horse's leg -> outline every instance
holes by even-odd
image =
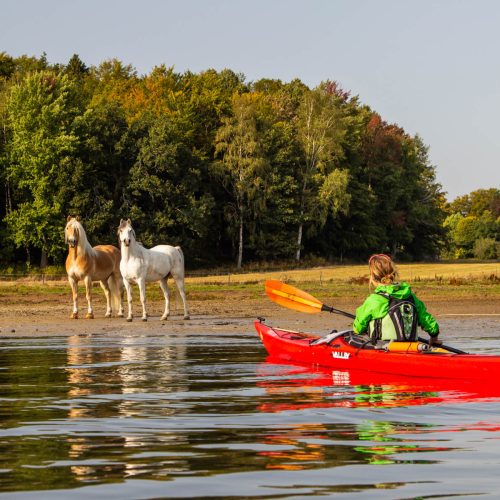
[[[78,281],[73,278],[69,276],[68,275],[68,280],[70,284],[72,292],[73,304],[73,311],[71,315],[70,314],[70,319],[78,319]]]
[[[123,279],[121,274],[119,270],[114,277],[116,288],[117,286],[117,299],[119,306],[119,308],[117,316],[120,317],[124,317],[123,296]]]
[[[183,277],[179,277],[173,276],[183,303],[184,313],[184,319],[190,319],[189,311],[184,287],[184,279]]]
[[[164,313],[161,318],[161,320],[166,320],[168,317],[170,313],[169,302],[169,293],[168,289],[167,278],[161,278],[159,282],[164,295],[165,301],[165,309]]]
[[[128,307],[128,315],[126,319],[129,322],[131,322],[133,318],[132,309],[132,289],[131,284],[129,280],[124,278],[123,282],[126,290]]]
[[[99,282],[104,292],[106,299],[107,307],[105,317],[111,317],[111,292],[110,287],[108,281],[108,279],[106,279]]]
[[[117,317],[124,317],[123,302],[123,280],[120,271],[115,271],[108,277],[108,283],[110,291],[111,311],[109,312],[117,311]]]
[[[146,289],[145,291],[146,286],[145,279],[143,278],[137,278],[137,283],[139,287],[140,295],[140,299],[143,311],[142,318],[143,321],[147,321],[146,302]]]
[[[94,316],[92,306],[92,280],[91,278],[88,274],[84,279],[85,284],[86,288],[86,296],[88,304],[88,311],[86,315],[87,320],[88,319],[94,319]]]

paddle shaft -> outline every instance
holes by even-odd
[[[326,311],[331,313],[340,314],[350,318],[353,319],[355,318],[355,315],[352,314],[323,304],[321,308],[322,311]]]

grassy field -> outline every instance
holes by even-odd
[[[342,266],[320,267],[311,269],[235,274],[189,278],[186,283],[191,293],[201,298],[204,292],[237,289],[245,290],[249,293],[261,294],[264,282],[269,279],[275,279],[289,283],[321,296],[361,298],[366,295],[368,288],[368,265]],[[500,298],[500,262],[487,263],[436,263],[402,264],[398,266],[401,280],[409,282],[416,291],[424,291],[428,298],[435,296],[463,299],[467,298],[494,297]]]
[[[264,282],[269,279],[276,279],[302,287],[313,293],[327,294],[334,297],[338,296],[357,297],[366,294],[368,287],[368,265],[345,265],[281,271],[242,273],[235,274],[231,273],[186,278],[186,286],[189,296],[202,301],[205,295],[208,299],[214,293],[221,293],[225,291],[244,291],[250,295],[262,293]],[[460,298],[479,296],[483,294],[500,297],[500,261],[486,263],[430,263],[400,264],[399,268],[401,280],[409,282],[416,289],[425,289],[427,295],[456,296]],[[41,282],[25,278],[16,281],[0,282],[0,296],[31,295],[68,295],[68,283],[64,280]],[[160,298],[160,290],[156,284],[149,284],[148,295],[153,299]]]
[[[263,282],[268,279],[277,279],[285,281],[302,282],[308,283],[313,282],[356,282],[368,277],[368,265],[357,265],[334,266],[305,269],[251,273],[231,274],[188,278],[188,283],[210,283],[219,284],[231,282],[238,283]],[[397,266],[402,280],[412,282],[416,281],[469,280],[480,280],[500,278],[500,262],[490,262],[486,263],[429,263],[401,264]]]

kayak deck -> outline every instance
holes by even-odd
[[[353,346],[346,342],[343,336],[338,336],[329,342],[319,343],[313,342],[321,338],[317,335],[291,331],[273,327],[259,321],[255,321],[255,327],[269,355],[280,360],[335,368],[341,370],[362,370],[374,372],[404,375],[408,376],[484,380],[500,376],[500,356],[471,354],[460,354],[450,353],[441,349],[437,350],[421,350],[390,352],[385,349],[369,349]]]

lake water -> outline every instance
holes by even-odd
[[[314,496],[356,499],[395,499],[451,497],[498,498],[500,493],[500,381],[485,390],[468,384],[384,378],[357,373],[320,371],[266,361],[266,354],[250,323],[234,334],[170,334],[164,328],[161,334],[136,335],[117,331],[65,337],[58,335],[33,338],[12,337],[0,339],[0,498],[19,499],[118,498],[123,499],[170,498],[303,498]],[[467,351],[500,354],[500,320],[493,318],[448,319],[441,322],[443,327],[457,335],[446,342]]]

